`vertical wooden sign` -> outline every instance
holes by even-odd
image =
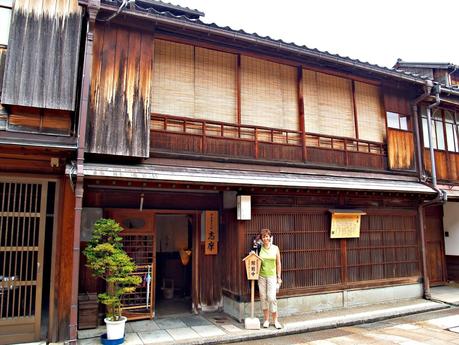
[[[205,211],[205,255],[218,255],[218,248],[219,226],[219,220],[218,211]]]

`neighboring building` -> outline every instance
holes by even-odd
[[[144,283],[124,301],[129,318],[147,318],[175,311],[221,310],[241,320],[250,297],[242,261],[260,228],[270,228],[282,252],[281,315],[429,295],[429,282],[446,283],[446,272],[438,278],[437,253],[444,258],[443,241],[429,241],[430,236],[438,236],[438,228],[423,220],[426,201],[441,202],[443,194],[425,183],[419,127],[425,105],[435,103],[435,91],[454,104],[459,94],[453,87],[439,89],[427,78],[199,21],[201,12],[152,0],[138,0],[134,3],[112,0],[76,0],[37,1],[37,7],[25,7],[26,0],[15,0],[13,11],[8,44],[0,52],[4,66],[0,122],[0,263],[0,342],[77,339],[77,294],[96,293],[105,287],[89,275],[79,254],[90,237],[92,222],[100,216],[116,218],[124,228],[124,247],[137,263]],[[331,215],[363,214],[358,238],[331,238]],[[237,206],[241,196],[250,196],[250,220],[238,220]]]
[[[432,146],[436,170],[436,178],[438,182],[438,188],[447,192],[448,202],[443,205],[429,207],[427,214],[427,223],[437,229],[435,237],[427,239],[427,254],[433,258],[432,262],[436,262],[436,276],[432,278],[433,282],[443,282],[447,279],[459,281],[459,220],[457,216],[459,209],[459,175],[458,171],[459,167],[459,98],[457,94],[459,87],[459,66],[451,63],[440,63],[406,62],[398,60],[394,68],[413,73],[417,73],[431,77],[440,84],[442,91],[438,99],[438,104],[431,110],[432,124],[431,131],[432,135],[431,146],[429,142],[427,111],[428,103],[422,103],[420,108],[422,119],[422,135],[424,146],[424,167],[431,176],[430,170],[431,160],[429,147]],[[440,251],[428,247],[433,243],[441,244],[445,249]],[[434,246],[439,248],[438,244]]]
[[[76,1],[51,0],[17,1],[8,0],[1,0],[0,5],[0,86],[1,99],[0,114],[0,344],[26,342],[42,339],[54,340],[68,339],[70,314],[70,293],[73,280],[71,266],[73,249],[75,197],[71,180],[65,174],[65,168],[75,156],[77,146],[80,49],[80,40],[82,36],[82,9]]]

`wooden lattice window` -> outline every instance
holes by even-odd
[[[303,70],[303,90],[304,106],[305,128],[305,132],[327,135],[355,138],[355,132],[354,113],[352,99],[352,84],[351,80],[331,75],[304,69]]]
[[[241,123],[247,125],[253,125],[294,130],[299,130],[299,119],[297,89],[297,71],[295,67],[280,64],[268,61],[241,55]]]

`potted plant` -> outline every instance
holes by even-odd
[[[102,218],[95,222],[92,237],[84,251],[87,261],[87,266],[92,272],[94,276],[99,277],[106,281],[107,285],[106,292],[98,295],[99,301],[106,306],[106,317],[104,320],[107,327],[107,340],[123,340],[125,324],[127,318],[121,315],[121,299],[122,295],[133,292],[137,285],[141,283],[141,278],[132,274],[136,269],[136,265],[123,249],[121,244],[122,239],[119,234],[123,229],[117,222],[112,219],[106,219]]]

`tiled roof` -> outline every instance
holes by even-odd
[[[164,17],[188,23],[194,25],[232,34],[237,38],[245,38],[253,40],[256,43],[269,43],[274,44],[280,49],[294,49],[301,53],[312,55],[318,58],[333,59],[335,63],[350,65],[357,68],[370,69],[375,72],[402,78],[406,77],[413,81],[422,83],[428,80],[434,81],[428,76],[422,75],[399,69],[382,66],[350,57],[319,50],[315,48],[310,48],[304,45],[298,45],[293,42],[286,42],[280,39],[275,39],[268,36],[262,36],[256,33],[249,33],[243,30],[236,30],[228,26],[223,27],[215,23],[205,23],[192,13],[201,13],[204,17],[204,13],[184,7],[174,5],[157,0],[137,0],[135,6],[135,10],[144,14]],[[121,4],[124,0],[102,0],[102,3],[109,4],[116,6]],[[458,88],[444,87],[456,93]],[[130,12],[129,7],[125,12]]]

